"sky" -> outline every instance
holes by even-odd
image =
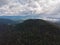
[[[12,19],[17,19],[17,16],[18,18],[23,18],[24,20],[25,18],[28,19],[28,18],[39,18],[40,19],[40,18],[45,20],[52,20],[52,21],[56,21],[60,19],[60,0],[0,0],[0,18],[3,18],[4,17],[4,18],[8,18],[8,17]],[[1,17],[2,15],[3,17]],[[10,17],[9,16],[10,16]],[[13,18],[12,18],[13,17]],[[53,20],[52,20],[53,19]]]

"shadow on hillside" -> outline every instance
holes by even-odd
[[[0,45],[60,45],[60,29],[56,26],[46,21],[39,19],[28,19],[30,20],[25,20],[25,21],[19,24],[13,25],[8,25],[4,27],[6,28],[4,32],[4,29],[0,34]],[[0,24],[0,28],[1,30],[1,26]],[[4,28],[3,25],[2,27]]]

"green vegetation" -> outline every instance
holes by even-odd
[[[14,25],[9,25],[7,26],[7,30],[1,32],[0,35],[0,45],[60,45],[60,29],[54,25],[43,20],[39,19],[30,19],[28,20],[27,20],[22,23]]]

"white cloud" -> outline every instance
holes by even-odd
[[[57,10],[57,7],[59,7],[60,1],[60,0],[0,0],[0,14],[1,16],[8,15],[12,15],[10,16],[15,15],[25,15],[38,14],[36,15],[41,14],[39,15],[43,14],[44,15],[55,14],[59,13],[60,9],[58,8]],[[57,13],[54,13],[55,12]]]

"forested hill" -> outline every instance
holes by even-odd
[[[8,30],[5,31],[6,32],[0,33],[2,35],[0,36],[0,45],[60,45],[60,28],[58,28],[57,26],[53,25],[51,22],[49,23],[49,22],[40,19],[29,19],[24,21],[24,22],[15,25],[14,27],[13,26],[11,27],[12,30],[10,30],[10,28],[8,28]],[[10,27],[10,26],[9,27]]]

